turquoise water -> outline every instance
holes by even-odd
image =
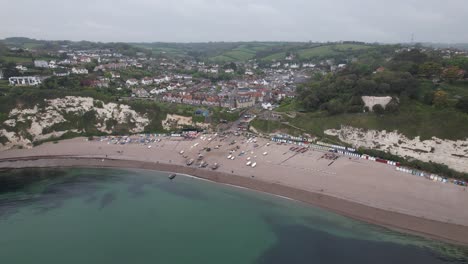
[[[0,263],[200,263],[413,263],[467,263],[468,253],[466,249],[402,234],[353,220],[300,203],[268,195],[180,176],[171,182],[165,173],[139,170],[83,169],[47,170],[19,170],[0,173]]]

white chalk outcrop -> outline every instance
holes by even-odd
[[[325,134],[339,137],[341,141],[351,144],[356,148],[361,147],[386,151],[392,154],[409,158],[413,158],[427,162],[431,161],[437,163],[444,164],[455,170],[462,172],[468,172],[468,138],[464,140],[444,140],[434,137],[428,140],[422,140],[418,137],[410,139],[397,131],[389,132],[385,131],[369,130],[362,129],[346,126],[344,126],[340,129],[325,130]]]
[[[378,104],[382,105],[383,108],[387,108],[385,107],[391,102],[392,98],[393,97],[387,96],[383,97],[367,96],[363,96],[361,97],[366,107],[368,107],[371,112],[373,108],[373,107]]]
[[[86,113],[93,111],[96,121],[94,125],[97,130],[106,133],[111,133],[114,127],[107,127],[107,121],[113,120],[112,124],[125,124],[129,126],[131,133],[138,133],[144,131],[144,128],[150,123],[146,115],[142,115],[131,109],[131,106],[112,103],[105,104],[101,101],[86,97],[82,97],[66,96],[68,97],[48,100],[42,105],[37,105],[33,108],[27,109],[16,108],[10,111],[8,119],[2,125],[3,129],[0,129],[0,136],[9,140],[4,145],[0,144],[0,149],[7,149],[16,146],[27,147],[31,147],[33,142],[48,139],[54,137],[59,137],[68,132],[73,132],[78,133],[83,132],[76,129],[63,130],[59,129],[55,130],[54,125],[66,124],[68,122],[67,117],[72,116],[82,117]],[[20,123],[22,128],[18,127]]]

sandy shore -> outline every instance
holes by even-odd
[[[189,141],[166,138],[160,142],[147,145],[136,144],[124,145],[109,144],[105,142],[89,142],[82,138],[63,141],[57,144],[48,143],[29,150],[12,150],[0,152],[0,168],[47,167],[102,167],[135,168],[178,172],[225,184],[229,184],[287,197],[333,211],[352,218],[383,226],[454,243],[468,245],[468,212],[466,208],[468,200],[468,192],[460,186],[429,181],[423,178],[400,173],[394,167],[359,159],[340,158],[330,165],[330,160],[321,158],[324,153],[312,150],[302,154],[289,151],[290,146],[272,144],[268,146],[266,140],[258,139],[258,147],[242,138],[234,136],[225,139],[213,138],[210,142],[207,137]],[[182,149],[188,158],[196,158],[200,152],[204,155],[204,160],[211,164],[217,161],[221,166],[217,171],[185,166],[186,158],[179,154]],[[235,153],[236,160],[228,160],[229,150],[238,145],[240,149]],[[258,163],[256,168],[246,166],[247,158]],[[204,146],[212,148],[210,152],[203,151]],[[238,140],[236,144],[230,145],[231,140]],[[245,155],[237,156],[241,151],[245,151]],[[223,145],[218,149],[213,148],[218,145]]]

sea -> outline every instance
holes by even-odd
[[[0,171],[0,263],[9,264],[43,263],[54,264],[97,263],[101,264],[146,263],[176,264],[183,263],[217,264],[270,263],[419,263],[468,263],[468,248],[461,247],[397,232],[355,220],[295,201],[267,194],[201,180],[193,177],[179,175],[171,181],[168,177],[171,173],[132,169],[116,169],[75,168],[71,169],[30,169]]]

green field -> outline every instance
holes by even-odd
[[[350,114],[330,115],[324,112],[302,113],[297,113],[296,118],[291,118],[286,115],[284,121],[288,122],[292,125],[300,128],[313,135],[320,136],[324,136],[324,130],[331,129],[338,129],[343,125],[351,126],[359,128],[392,131],[397,130],[401,133],[410,138],[419,136],[423,139],[429,139],[434,136],[439,138],[456,140],[459,139],[466,139],[468,136],[468,114],[464,114],[451,108],[443,109],[439,109],[414,101],[401,104],[400,114],[389,114],[381,116],[372,113]],[[282,129],[285,127],[278,122],[274,122],[270,121],[261,123],[257,120],[258,128],[264,132],[272,132],[276,129]],[[295,105],[289,104],[276,109],[285,112],[294,111]]]
[[[209,58],[210,61],[219,62],[231,62],[246,61],[254,58],[257,52],[270,48],[274,44],[252,43],[250,44],[242,44],[236,48],[231,50],[226,51],[218,55]]]
[[[370,48],[369,46],[353,44],[340,44],[338,45],[331,45],[321,46],[313,48],[300,50],[298,52],[299,57],[305,59],[307,59],[319,57],[325,57],[334,56],[343,53],[343,52],[354,51],[369,49]]]
[[[32,58],[28,57],[21,57],[9,56],[5,56],[0,58],[2,59],[7,63],[11,62],[16,63],[33,63]]]
[[[286,52],[278,52],[280,53],[276,53],[263,58],[263,60],[267,61],[280,60],[286,59],[285,58],[286,56]]]
[[[252,59],[255,55],[255,53],[250,52],[239,49],[238,50],[234,50],[226,52],[221,55],[216,56],[211,58],[210,60],[212,61],[219,62],[227,62],[246,61]]]
[[[382,130],[392,131],[396,130],[410,138],[419,136],[423,139],[429,139],[433,136],[444,139],[466,139],[468,128],[468,115],[451,109],[438,110],[432,107],[415,102],[406,104],[401,106],[399,114],[379,116],[371,113],[355,114],[344,114],[331,116],[321,113],[298,114],[296,118],[289,120],[291,124],[300,127],[317,135],[323,135],[323,130],[334,128],[340,128],[342,124],[360,128]]]

